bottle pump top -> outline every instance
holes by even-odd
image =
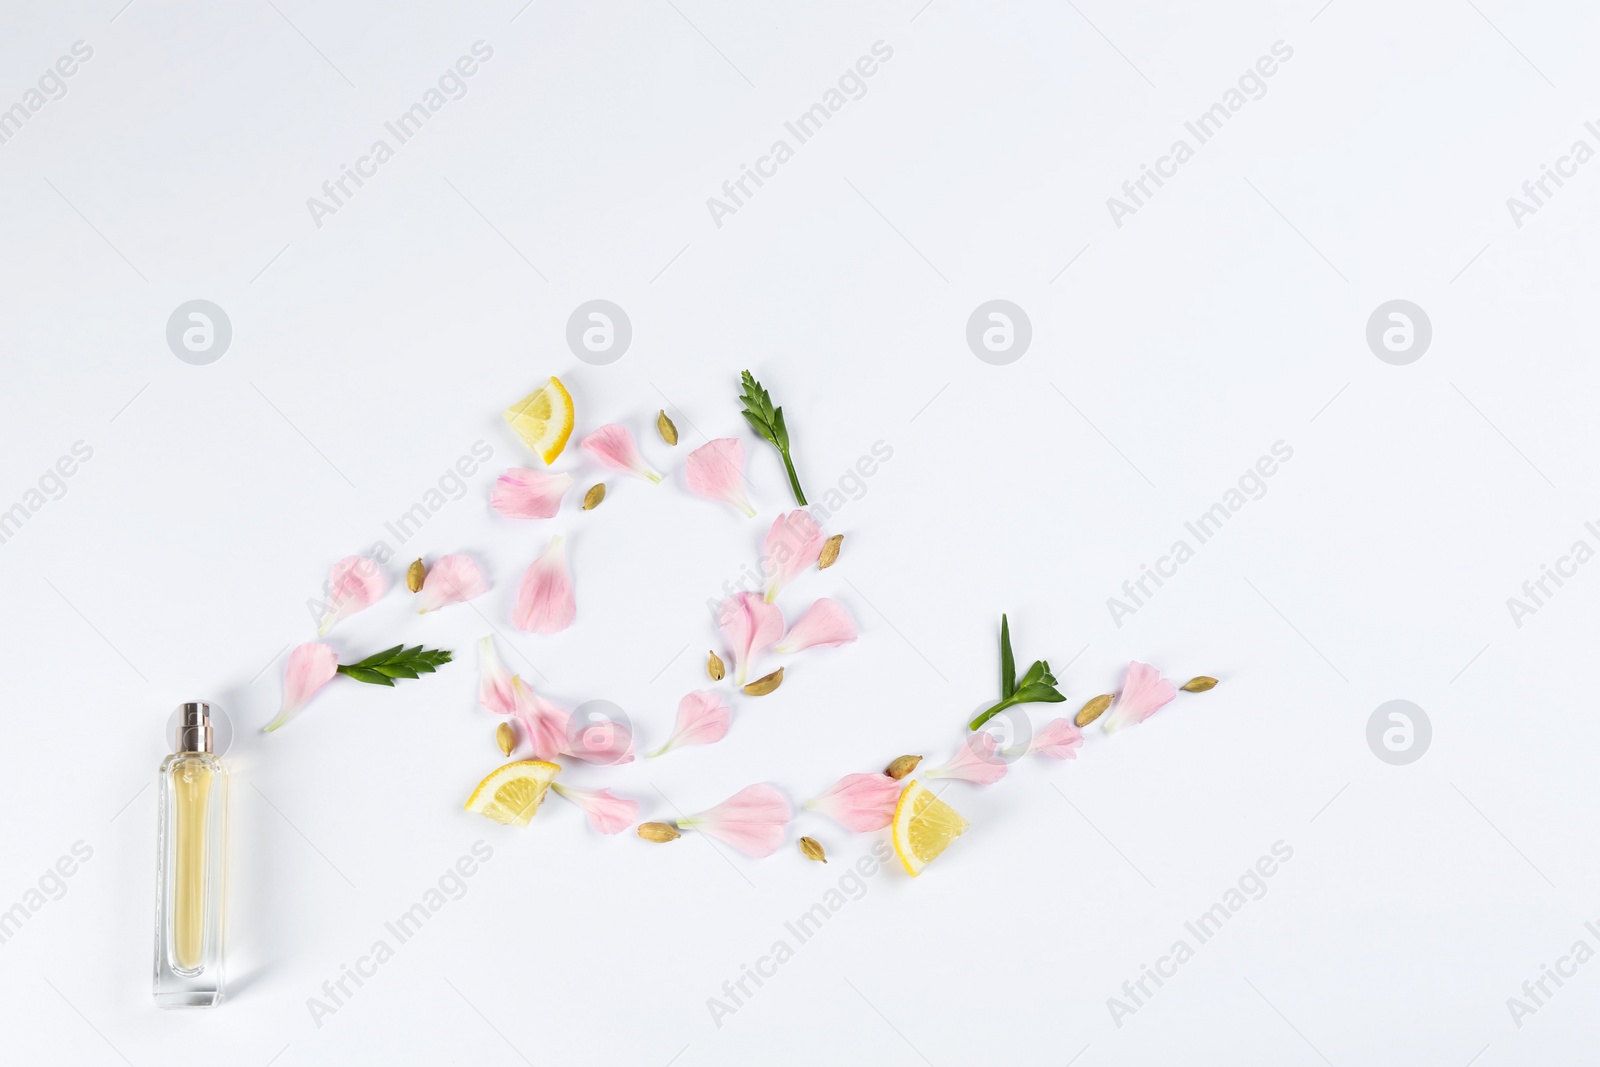
[[[211,722],[211,707],[206,701],[181,703],[175,735],[175,751],[181,753],[211,753],[213,749],[213,736]]]

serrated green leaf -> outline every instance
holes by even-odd
[[[1036,684],[1021,686],[1016,693],[1016,703],[1059,702],[1064,701],[1065,697],[1052,686],[1044,684]]]

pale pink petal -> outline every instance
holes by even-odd
[[[279,714],[264,728],[264,732],[275,731],[296,715],[324,685],[337,674],[337,654],[329,646],[316,642],[309,642],[296,647],[290,654],[286,663],[283,701]]]
[[[1062,760],[1076,758],[1076,749],[1082,745],[1082,733],[1071,718],[1058,718],[1046,724],[1030,741],[1027,751]]]
[[[439,558],[428,570],[420,592],[418,613],[424,613],[475,598],[488,590],[488,583],[476,562],[466,555],[450,554]]]
[[[720,740],[726,735],[730,726],[731,712],[718,695],[709,691],[696,691],[683,697],[679,705],[675,729],[664,745],[650,755],[654,757],[661,755],[680,745],[697,745],[710,744]]]
[[[922,776],[929,779],[945,778],[958,779],[981,785],[993,784],[1005,777],[1009,766],[996,750],[996,738],[988,731],[979,731],[968,736],[951,761],[943,766],[924,772]]]
[[[784,826],[791,820],[791,809],[785,797],[771,785],[757,784],[746,788],[712,809],[678,821],[678,827],[697,829],[718,839],[753,858],[760,858],[770,855],[780,847],[784,836]]]
[[[370,558],[359,556],[349,556],[337,562],[331,570],[327,588],[325,610],[319,626],[318,635],[323,636],[339,621],[371,605],[387,591],[388,583],[378,563]]]
[[[728,649],[734,659],[734,676],[736,685],[743,685],[756,655],[770,647],[781,637],[784,627],[781,611],[754,593],[742,592],[732,595],[723,601],[719,613],[719,625]]]
[[[713,440],[689,453],[685,464],[688,486],[697,495],[732,505],[749,517],[756,514],[745,493],[743,468],[744,464],[744,451],[742,442],[736,438]]]
[[[513,676],[500,659],[492,637],[487,635],[479,641],[480,663],[480,688],[479,695],[480,705],[495,715],[508,716],[515,714],[515,696],[513,690]]]
[[[575,600],[571,576],[566,564],[562,537],[556,535],[543,555],[530,566],[523,577],[513,615],[513,622],[519,629],[534,633],[554,633],[566,629],[572,622],[575,615]]]
[[[565,786],[558,783],[551,783],[555,792],[584,811],[593,829],[602,834],[616,834],[631,825],[637,814],[640,802],[612,794],[608,789],[588,790]]]
[[[864,774],[848,774],[824,793],[805,804],[807,809],[819,811],[855,832],[866,832],[886,827],[891,824],[904,783],[882,773]]]
[[[858,634],[855,622],[841,604],[829,598],[820,598],[791,626],[787,634],[775,647],[776,652],[788,654],[819,645],[835,646],[855,641]]]
[[[569,713],[545,700],[526,686],[520,677],[514,675],[511,680],[514,701],[513,713],[522,725],[531,745],[533,758],[550,762],[563,753],[567,745]]]
[[[799,574],[817,563],[826,539],[821,529],[806,511],[798,509],[776,519],[765,540],[762,559],[763,572],[767,575],[766,600],[773,601],[784,586]]]
[[[660,483],[663,477],[644,461],[628,429],[616,424],[608,424],[598,429],[583,439],[582,446],[605,465],[617,470],[634,474],[656,483]]]
[[[1161,677],[1157,668],[1133,660],[1129,666],[1126,681],[1114,707],[1104,718],[1104,728],[1108,733],[1124,726],[1143,722],[1175,697],[1177,689],[1171,681]]]
[[[626,764],[634,760],[631,729],[626,722],[608,717],[596,715],[583,722],[575,712],[567,721],[563,753],[589,763],[606,765]],[[579,713],[585,709],[580,705]]]
[[[520,519],[547,519],[557,514],[564,494],[573,485],[573,478],[568,474],[513,467],[498,478],[490,500],[493,509],[506,517]]]

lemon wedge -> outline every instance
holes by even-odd
[[[536,813],[550,785],[560,770],[558,765],[546,761],[530,760],[509,763],[492,772],[481,781],[465,804],[465,809],[506,825],[526,826]]]
[[[518,435],[547,465],[554,462],[566,445],[574,426],[574,407],[571,395],[558,378],[551,376],[545,384],[503,412],[503,417]]]
[[[894,848],[906,871],[914,877],[943,852],[948,845],[968,828],[968,823],[952,808],[915,780],[903,790],[897,803],[892,825]]]

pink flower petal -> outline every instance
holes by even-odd
[[[1104,717],[1104,728],[1108,733],[1124,726],[1143,722],[1175,697],[1177,689],[1172,682],[1161,677],[1158,669],[1133,660],[1129,666],[1124,686],[1111,712]]]
[[[520,519],[544,519],[552,517],[558,512],[563,496],[573,483],[571,475],[517,467],[512,467],[498,478],[490,500],[493,509],[506,517]]]
[[[520,677],[514,675],[511,680],[514,701],[513,713],[522,725],[531,745],[533,758],[551,762],[566,749],[570,714],[545,700],[526,686]]]
[[[289,655],[285,668],[284,699],[278,716],[264,728],[264,732],[275,731],[296,715],[324,685],[337,674],[337,654],[329,646],[316,642],[309,642],[296,647]]]
[[[500,660],[492,636],[485,636],[479,641],[480,663],[480,682],[479,699],[482,706],[493,714],[507,716],[515,714],[515,696],[513,690],[513,676]]]
[[[822,812],[854,832],[866,832],[890,826],[904,783],[881,773],[847,775],[824,793],[805,804],[806,808]]]
[[[856,624],[841,604],[829,598],[820,598],[791,626],[787,634],[775,647],[776,652],[788,654],[819,645],[835,646],[854,641],[858,635]]]
[[[1029,744],[1027,751],[1061,760],[1075,759],[1076,749],[1082,745],[1082,733],[1071,718],[1058,718],[1048,723],[1034,736]]]
[[[571,576],[566,564],[562,537],[555,536],[545,553],[528,568],[522,580],[513,615],[513,624],[526,632],[549,634],[564,630],[571,624],[575,615],[575,600]]]
[[[753,858],[769,856],[781,846],[784,835],[784,827],[792,817],[788,802],[780,792],[770,785],[758,784],[746,788],[712,809],[678,821],[678,827],[697,829],[718,839]]]
[[[717,694],[707,691],[696,691],[683,697],[679,705],[675,729],[664,745],[650,755],[654,757],[661,755],[680,745],[699,745],[715,743],[723,738],[730,728],[731,712]]]
[[[995,737],[987,731],[979,731],[968,735],[951,761],[943,766],[924,772],[922,776],[927,779],[948,778],[962,780],[981,785],[992,784],[1004,778],[1008,771],[1008,765],[996,750],[997,745]]]
[[[612,794],[608,789],[590,790],[564,786],[557,783],[551,783],[555,792],[584,811],[593,829],[602,834],[615,834],[627,828],[633,821],[637,814],[640,802]]]
[[[617,424],[604,425],[583,439],[582,446],[605,465],[617,470],[634,474],[656,483],[662,482],[662,476],[645,462],[628,430]]]
[[[784,627],[782,614],[776,606],[766,602],[758,595],[750,592],[740,592],[723,600],[719,613],[719,624],[723,637],[734,660],[735,685],[743,685],[756,655],[773,645],[782,635]]]
[[[806,511],[797,509],[775,520],[767,535],[763,549],[762,566],[767,577],[766,600],[773,601],[781,590],[799,574],[817,563],[826,539],[818,525]]]
[[[568,717],[563,753],[588,763],[607,765],[625,764],[633,761],[631,729],[625,721],[587,711],[581,705],[578,710],[589,717],[585,720],[575,713]]]
[[[756,512],[749,502],[744,489],[744,451],[742,442],[738,438],[715,439],[691,452],[686,461],[686,471],[689,488],[699,496],[733,505],[748,517],[754,517]]]
[[[478,564],[467,555],[451,554],[439,558],[428,570],[420,592],[418,613],[426,613],[482,595],[489,587]]]
[[[350,556],[339,561],[332,567],[327,586],[327,598],[324,614],[319,626],[318,635],[323,636],[339,621],[364,609],[383,596],[389,586],[378,562],[366,557]]]

